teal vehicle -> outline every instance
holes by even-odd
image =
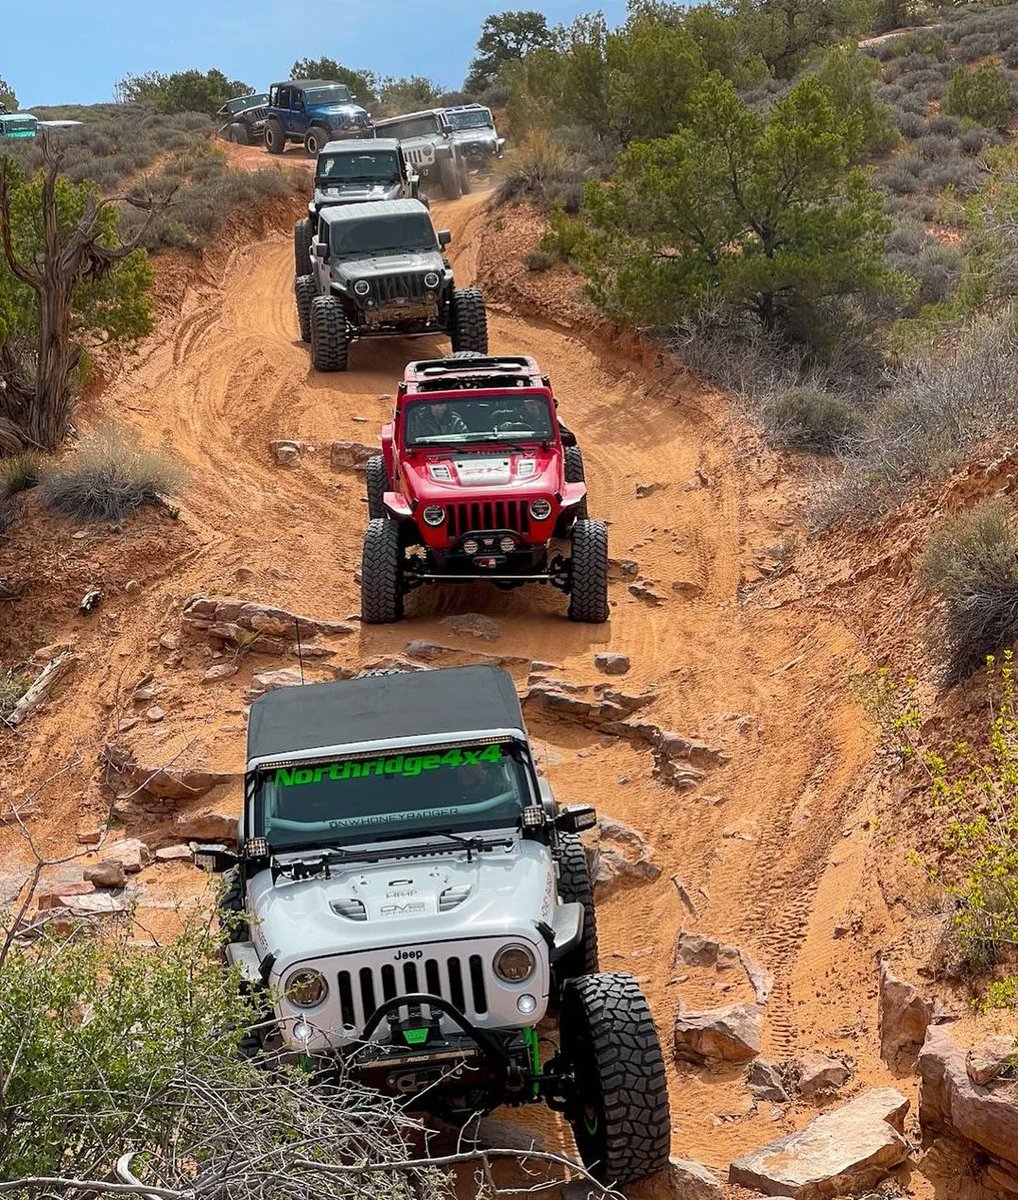
[[[28,113],[16,113],[14,114],[0,114],[0,140],[7,139],[35,139],[40,121],[33,115]]]

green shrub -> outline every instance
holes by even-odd
[[[44,503],[80,521],[120,519],[146,505],[158,503],[161,498],[178,490],[183,485],[183,470],[165,454],[148,450],[108,427],[84,441],[68,466],[47,469],[42,476],[40,491]]]
[[[972,673],[987,657],[1012,644],[1018,636],[1018,541],[1011,523],[1013,514],[1008,503],[998,499],[980,505],[947,521],[935,534],[921,561],[922,579],[941,594],[943,610],[934,623],[934,640],[947,651],[947,682],[954,683]]]
[[[951,77],[943,107],[946,112],[984,124],[1001,127],[1005,125],[1013,106],[1012,88],[1008,74],[997,65],[985,64],[973,72],[959,67]]]
[[[845,449],[856,439],[863,425],[862,417],[853,403],[845,397],[811,388],[794,388],[777,393],[764,404],[762,415],[765,435],[769,444],[775,447],[821,454],[833,454]]]
[[[28,690],[33,681],[30,675],[12,670],[0,672],[0,716],[10,713]]]
[[[528,270],[535,272],[542,272],[548,270],[559,261],[559,257],[554,253],[540,248],[524,255],[524,263]]]
[[[23,452],[0,460],[0,499],[7,499],[23,491],[33,488],[38,484],[42,468],[42,460],[38,454],[31,452]]]

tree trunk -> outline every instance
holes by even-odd
[[[74,403],[73,377],[80,360],[80,349],[71,339],[73,285],[67,278],[54,278],[56,272],[46,271],[50,277],[46,291],[39,298],[39,333],[35,399],[29,429],[30,438],[44,449],[55,450],[60,446],[66,434]]]

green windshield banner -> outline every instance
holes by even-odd
[[[469,748],[454,748],[443,753],[425,754],[400,754],[372,759],[348,760],[311,767],[277,768],[274,775],[274,783],[281,788],[321,783],[326,780],[335,782],[372,777],[389,776],[414,777],[426,772],[501,761],[501,745],[493,744]]]

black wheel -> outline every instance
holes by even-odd
[[[296,276],[294,288],[297,313],[301,340],[306,343],[311,342],[311,307],[315,297],[315,285],[313,276],[304,274]]]
[[[583,458],[580,446],[566,446],[564,450],[564,462],[565,482],[570,483],[585,483],[585,475]],[[586,519],[588,515],[587,497],[586,496],[576,508],[576,518],[581,519]]]
[[[239,867],[233,867],[226,871],[222,877],[221,888],[217,902],[220,925],[226,935],[227,942],[233,943],[250,941],[250,929],[245,914],[245,898],[243,881],[241,877]]]
[[[305,149],[309,156],[316,158],[322,149],[329,140],[329,131],[323,127],[319,126],[312,126],[307,130],[304,141]]]
[[[582,1161],[594,1177],[605,1183],[626,1184],[646,1177],[666,1167],[670,1149],[670,1121],[665,1066],[658,1036],[647,1003],[635,979],[628,973],[588,975],[565,983],[560,1013],[561,1051],[574,1076],[574,1093],[567,1112]]]
[[[579,836],[572,833],[562,833],[556,854],[559,871],[558,892],[564,903],[581,903],[584,909],[584,932],[582,942],[567,954],[556,966],[556,975],[560,984],[578,976],[594,974],[598,971],[598,945],[593,887],[586,850]]]
[[[457,164],[452,157],[442,158],[439,164],[439,176],[443,194],[447,200],[457,200],[461,194],[461,185],[460,176]]]
[[[312,364],[315,370],[329,372],[346,370],[348,362],[349,341],[345,317],[339,300],[331,296],[317,296],[311,301],[310,322],[310,337]]]
[[[363,622],[369,624],[391,624],[399,621],[403,615],[403,550],[401,542],[399,521],[384,519],[370,519],[364,537],[361,579],[361,613]]]
[[[587,623],[603,623],[609,619],[608,594],[608,550],[607,527],[603,521],[590,519],[576,520],[571,537],[572,546],[571,567],[571,596],[568,614],[570,620]]]
[[[295,272],[297,276],[306,275],[310,266],[310,254],[313,235],[312,224],[310,218],[303,218],[295,223],[294,234]]]
[[[250,138],[247,126],[240,122],[232,122],[227,129],[227,137],[230,142],[235,144],[246,145],[250,144]]]
[[[472,180],[468,163],[465,160],[460,163],[459,170],[459,180],[462,195],[469,195],[472,191]]]
[[[483,356],[488,353],[488,334],[485,302],[481,292],[474,288],[454,289],[451,300],[450,331],[453,352],[473,351]]]
[[[389,489],[389,484],[383,458],[379,456],[373,456],[367,460],[366,469],[366,485],[369,519],[373,520],[383,518],[385,514],[383,499],[384,492]]]
[[[285,132],[282,123],[275,117],[266,122],[264,133],[265,145],[269,153],[278,155],[284,153],[286,142]]]

